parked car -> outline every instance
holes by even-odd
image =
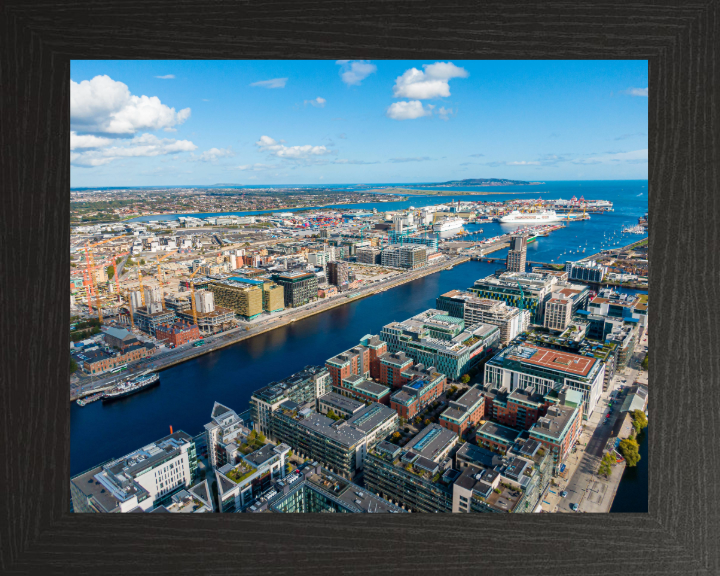
[[[567,492],[566,491],[562,491],[561,493],[560,491],[560,495],[563,499],[564,498],[567,496]]]
[[[579,508],[578,504],[572,503],[570,505],[570,509],[573,511],[577,511]]]

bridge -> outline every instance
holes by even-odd
[[[506,258],[491,258],[478,255],[470,256],[472,260],[496,264],[506,264]],[[538,266],[551,267],[555,265],[560,265],[560,263],[553,263],[534,261],[526,261],[526,264]]]

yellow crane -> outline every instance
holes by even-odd
[[[132,331],[135,329],[134,322],[133,304],[132,303],[131,291],[125,290],[120,293],[126,299],[130,314]]]
[[[161,287],[161,298],[163,310],[165,310],[164,292],[162,288],[164,284],[164,274],[161,279],[161,267],[160,262],[166,258],[172,255],[177,253],[177,250],[169,253],[161,257],[156,256],[157,260],[157,268],[158,272],[157,273],[158,281]]]
[[[95,304],[98,311],[98,318],[101,324],[102,322],[102,316],[101,303],[99,300],[99,293],[97,287],[93,257],[90,249],[126,236],[128,235],[120,235],[93,244],[85,243],[86,266],[91,286],[95,296]],[[88,311],[90,315],[92,312],[92,306],[89,293],[88,295]]]

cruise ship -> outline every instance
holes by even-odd
[[[133,379],[126,380],[105,392],[102,401],[106,402],[128,396],[155,385],[159,383],[159,375],[156,373],[145,373]]]
[[[516,210],[508,214],[499,218],[499,223],[505,223],[518,224],[525,223],[542,224],[552,222],[558,222],[566,219],[567,218],[557,214],[555,211],[549,210],[533,213],[523,213]]]
[[[433,229],[436,232],[446,232],[459,230],[463,226],[464,222],[461,218],[450,218],[434,224]]]

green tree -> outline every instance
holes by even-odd
[[[145,261],[144,259],[141,259],[139,262],[140,265],[143,266],[144,266],[146,262]]]
[[[465,384],[469,383],[470,380],[470,376],[468,374],[464,374],[460,379],[463,384]]]
[[[71,356],[70,358],[70,374],[71,374],[75,373],[78,369],[78,366],[74,359]]]
[[[248,440],[250,441],[254,441],[257,436],[257,432],[254,430],[252,430],[248,435]]]
[[[256,439],[256,443],[258,443],[265,444],[266,440],[266,438],[264,434],[262,433],[258,433]]]
[[[110,280],[114,278],[115,272],[115,267],[111,265],[107,269],[107,276]]]
[[[431,423],[430,419],[426,418],[424,421],[425,426],[429,426]]]
[[[649,367],[648,360],[648,354],[646,354],[641,364],[641,368],[646,371],[648,370],[648,365]]]
[[[638,443],[634,440],[629,438],[621,441],[618,448],[629,467],[633,467],[636,466],[640,459]]]
[[[637,434],[642,430],[648,426],[648,422],[647,418],[642,410],[634,410],[631,415],[633,421],[633,425]]]
[[[598,470],[598,474],[601,474],[607,477],[612,473],[612,468],[616,463],[616,458],[613,452],[607,452],[603,457],[600,465]]]

